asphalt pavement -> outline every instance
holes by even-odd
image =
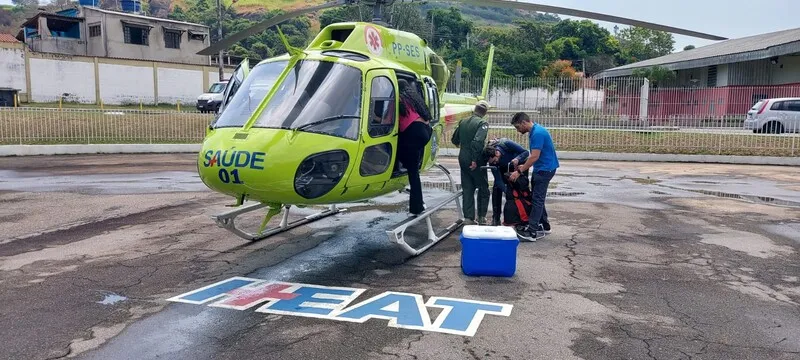
[[[460,359],[800,359],[800,169],[773,166],[565,161],[551,184],[547,205],[554,232],[538,242],[517,245],[514,277],[471,277],[462,272],[460,230],[418,257],[409,257],[388,241],[385,231],[405,218],[407,194],[396,194],[346,206],[346,212],[253,244],[216,226],[209,216],[228,210],[233,201],[210,191],[197,179],[193,155],[116,155],[0,158],[0,339],[0,359]],[[434,170],[424,176],[427,203],[446,196],[445,178]],[[451,205],[434,216],[433,225],[441,228],[454,220],[457,213]],[[408,231],[409,241],[425,236],[424,225]],[[244,218],[243,226],[258,226],[260,219],[257,214]],[[441,160],[459,179],[454,160]],[[299,209],[291,218],[306,216],[316,209]]]

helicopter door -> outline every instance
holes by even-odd
[[[424,80],[426,90],[426,94],[428,105],[432,119],[430,123],[431,127],[435,129],[437,125],[439,125],[441,109],[436,85],[431,78],[427,77]],[[440,139],[438,139],[437,131],[433,131],[432,134],[429,148],[425,150],[425,156],[423,159],[423,167],[425,167],[428,162],[435,160],[439,147]]]
[[[358,174],[354,169],[349,178],[348,187],[360,186],[371,184],[382,183],[389,180],[394,168],[397,138],[397,112],[396,101],[397,87],[394,74],[391,70],[380,69],[368,71],[365,82],[368,90],[364,94],[369,97],[366,106],[366,115],[367,121],[362,122],[360,152],[354,163],[358,168]]]
[[[217,115],[221,114],[225,107],[230,101],[236,93],[244,80],[249,74],[250,68],[249,61],[246,57],[236,68],[233,73],[223,93],[222,101],[218,109]]]

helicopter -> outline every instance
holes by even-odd
[[[424,39],[413,33],[394,29],[382,19],[386,7],[401,0],[336,0],[319,5],[298,9],[266,20],[213,44],[197,53],[201,55],[215,54],[250,36],[297,16],[328,8],[364,3],[374,7],[371,22],[339,22],[324,27],[304,49],[291,46],[278,26],[278,33],[287,53],[263,60],[251,68],[247,58],[235,69],[223,93],[223,101],[214,120],[209,124],[197,160],[197,169],[202,182],[211,190],[233,197],[235,209],[211,217],[218,225],[247,240],[256,241],[347,210],[338,205],[367,200],[405,190],[409,182],[407,172],[397,160],[398,118],[398,80],[402,79],[416,87],[430,109],[432,134],[420,161],[420,174],[437,167],[449,180],[450,192],[446,198],[418,215],[407,218],[386,232],[391,241],[413,256],[418,255],[449,235],[464,223],[460,200],[461,194],[448,170],[436,161],[444,130],[472,114],[475,104],[487,98],[494,52],[491,45],[480,95],[470,96],[444,92],[451,74],[444,60],[431,49]],[[479,6],[511,7],[598,19],[717,40],[723,37],[613,16],[565,8],[502,0],[460,1]],[[439,232],[434,231],[430,215],[454,201],[458,212],[458,219]],[[257,232],[251,233],[239,228],[235,222],[237,216],[267,207],[266,214]],[[416,249],[405,241],[404,233],[407,228],[423,221],[427,222],[428,242]],[[290,208],[326,205],[325,210],[289,223]],[[265,228],[270,220],[283,211],[282,219],[277,227]]]

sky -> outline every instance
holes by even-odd
[[[573,8],[640,20],[722,36],[728,38],[736,38],[800,27],[796,15],[800,13],[800,0],[761,0],[762,2],[750,0],[535,0],[537,1],[521,0],[519,1],[555,6]],[[675,44],[675,51],[680,51],[687,45],[701,46],[715,43],[715,41],[674,34]],[[613,33],[614,23],[595,21]],[[11,0],[0,0],[0,4],[11,4]],[[578,18],[559,15],[563,18],[579,19]],[[618,27],[624,28],[625,24]]]
[[[578,9],[633,19],[721,36],[731,39],[800,27],[796,17],[800,12],[800,0],[763,0],[759,1],[747,0],[541,0],[520,0],[525,2]],[[717,41],[672,34],[675,41],[675,51],[681,51],[687,45],[701,46],[716,43]],[[612,32],[615,24],[592,20]],[[559,15],[561,18],[580,19],[578,18]],[[626,25],[618,25],[620,29],[627,27]]]

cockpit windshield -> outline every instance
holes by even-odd
[[[286,66],[288,61],[275,61],[261,64],[253,68],[253,69],[237,89],[232,89],[235,93],[228,104],[226,104],[214,126],[215,128],[232,127],[241,127],[247,122],[254,111],[259,105],[271,89]],[[231,78],[231,83],[235,80]]]
[[[356,140],[358,136],[361,112],[362,86],[361,71],[353,67],[328,61],[300,60],[287,75],[256,121],[253,127],[291,129],[325,134]]]

